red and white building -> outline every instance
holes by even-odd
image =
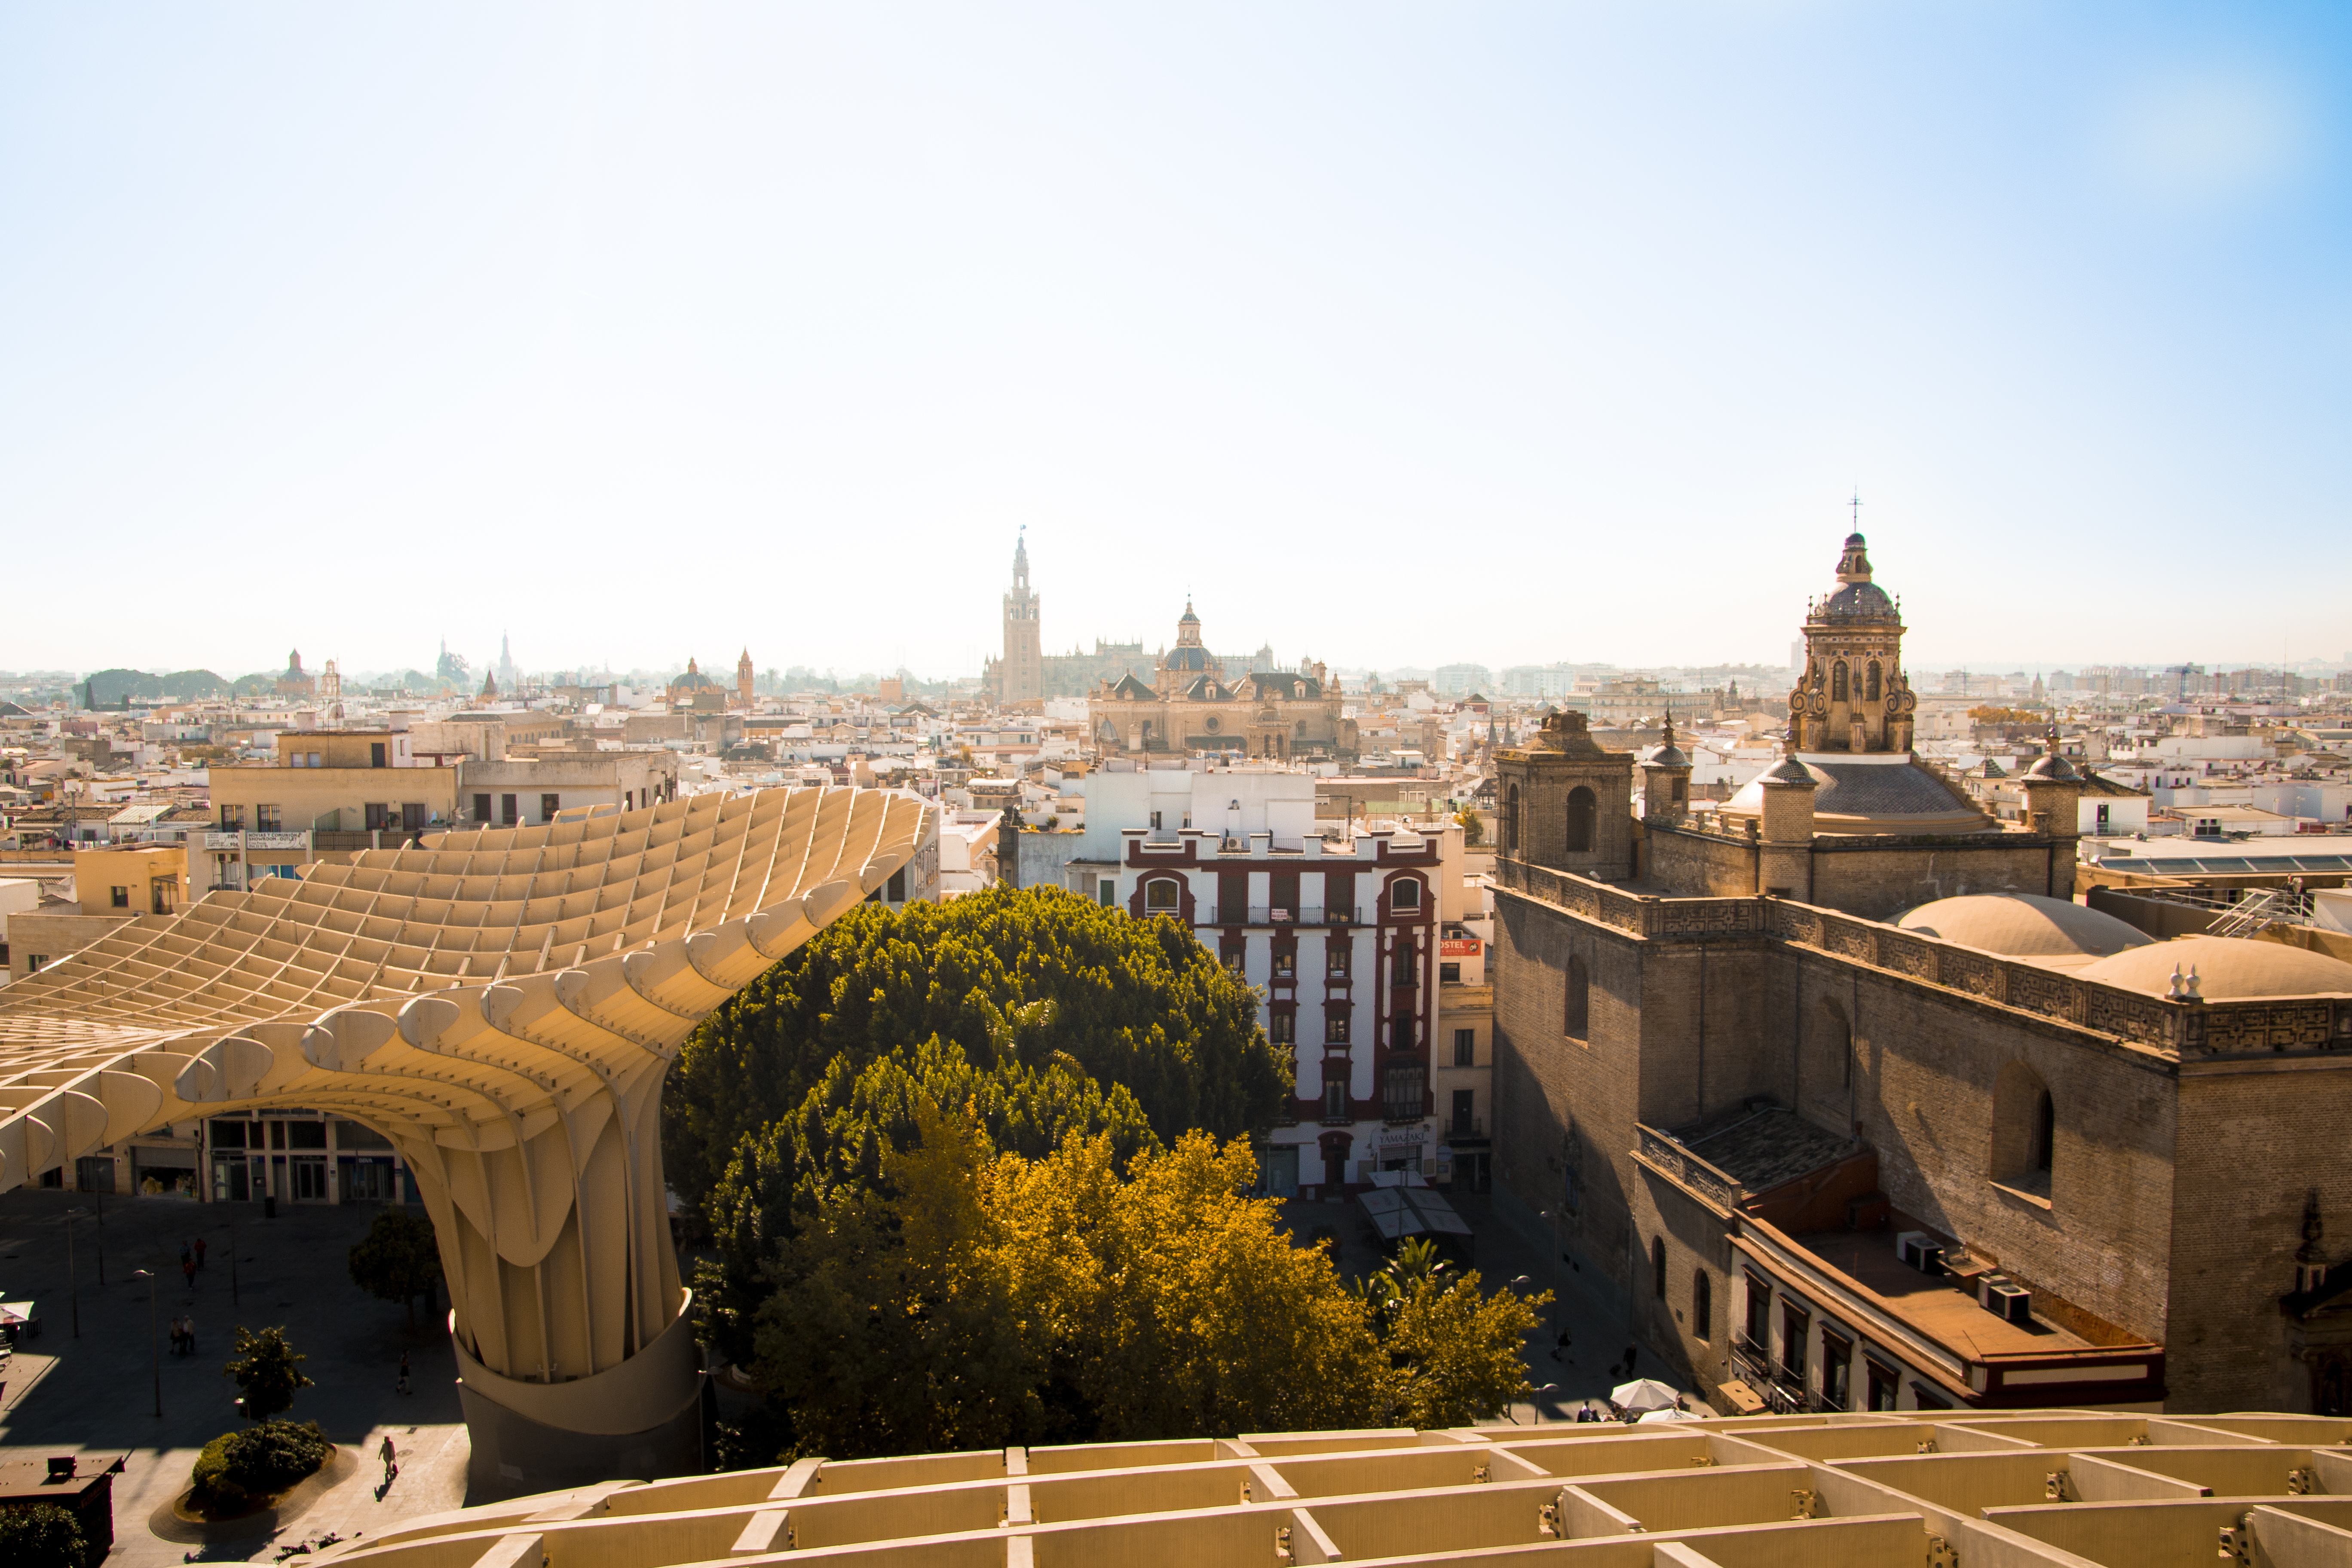
[[[1458,830],[1421,834],[1402,827],[1316,821],[1312,776],[1276,767],[1213,768],[1200,763],[1088,774],[1086,847],[1064,868],[1065,886],[1142,918],[1170,915],[1187,924],[1229,969],[1261,994],[1261,1018],[1272,1040],[1291,1049],[1297,1068],[1295,1100],[1270,1136],[1263,1161],[1267,1190],[1277,1194],[1363,1185],[1380,1169],[1435,1173],[1443,1140],[1433,1079],[1443,893],[1450,878],[1458,885]]]

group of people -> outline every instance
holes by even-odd
[[[195,1331],[192,1314],[175,1314],[171,1321],[171,1338],[173,1352],[175,1355],[191,1355],[196,1352]]]
[[[183,1244],[179,1259],[188,1289],[194,1289],[197,1272],[204,1268],[207,1243],[200,1234],[191,1241]]]

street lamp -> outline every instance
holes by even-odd
[[[160,1332],[157,1318],[156,1289],[156,1277],[153,1271],[144,1268],[134,1271],[133,1279],[144,1278],[149,1282],[151,1301],[151,1356],[153,1382],[154,1415],[158,1419],[163,1415],[160,1393]]]
[[[72,1321],[72,1337],[79,1340],[78,1286],[76,1280],[71,1219],[88,1212],[79,1208],[69,1208],[63,1212],[68,1260],[69,1300]]]

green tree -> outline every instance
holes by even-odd
[[[1476,847],[1484,843],[1484,829],[1483,819],[1475,807],[1465,806],[1455,814],[1454,820],[1464,828],[1464,842],[1466,847]]]
[[[838,1215],[837,1197],[846,1190],[871,1188],[888,1194],[885,1153],[916,1145],[921,1114],[954,1106],[976,1120],[992,1147],[1041,1159],[1071,1136],[1106,1136],[1121,1162],[1157,1142],[1134,1096],[1119,1085],[1104,1089],[1063,1055],[1033,1068],[1002,1049],[993,1068],[976,1066],[957,1047],[935,1037],[911,1049],[900,1048],[853,1073],[846,1060],[836,1060],[793,1116],[744,1141],[726,1175],[704,1204],[718,1256],[698,1270],[697,1291],[705,1307],[708,1341],[731,1360],[747,1363],[752,1356],[752,1316],[771,1289],[769,1271],[789,1238],[808,1220]],[[1005,1021],[1009,1031],[1040,1021],[1038,1003]]]
[[[238,1326],[234,1332],[235,1357],[224,1364],[224,1374],[233,1378],[241,1392],[236,1404],[242,1415],[250,1421],[266,1422],[291,1407],[297,1391],[314,1383],[298,1369],[307,1356],[295,1352],[279,1326],[255,1331]]]
[[[877,1058],[937,1038],[990,1072],[1010,1060],[1033,1069],[1066,1058],[1085,1077],[1126,1089],[1161,1142],[1196,1127],[1227,1139],[1268,1123],[1291,1090],[1291,1063],[1256,1024],[1256,996],[1173,920],[1142,921],[1056,889],[992,889],[942,904],[860,905],[719,1007],[688,1040],[668,1076],[662,1115],[666,1176],[683,1200],[701,1210],[751,1142],[801,1111],[809,1093],[837,1070],[855,1078]]]
[[[77,1516],[71,1510],[52,1503],[36,1503],[31,1506],[0,1508],[0,1561],[17,1568],[88,1568],[91,1553]]]
[[[443,1273],[432,1223],[397,1209],[386,1209],[376,1215],[362,1242],[349,1249],[348,1265],[352,1281],[381,1300],[402,1301],[407,1311],[408,1328],[415,1330],[415,1299],[421,1295],[430,1296]]]

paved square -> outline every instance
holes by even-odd
[[[272,1560],[278,1546],[326,1533],[378,1532],[393,1520],[463,1506],[467,1447],[447,1337],[419,1305],[417,1332],[410,1334],[400,1305],[378,1300],[350,1282],[346,1257],[380,1208],[281,1205],[278,1219],[263,1220],[259,1205],[200,1205],[173,1197],[103,1198],[105,1285],[99,1285],[100,1234],[94,1215],[72,1220],[81,1337],[75,1340],[68,1282],[65,1211],[96,1204],[93,1195],[20,1189],[0,1195],[0,1300],[35,1300],[44,1326],[8,1363],[0,1400],[0,1445],[67,1452],[129,1449],[131,1458],[114,1487],[115,1548],[107,1568],[141,1568],[198,1560]],[[181,1490],[202,1444],[237,1425],[235,1384],[221,1372],[236,1327],[283,1326],[316,1385],[299,1394],[291,1416],[318,1422],[334,1441],[359,1450],[359,1469],[274,1536],[260,1531],[198,1548],[158,1539],[147,1530],[148,1516]],[[194,1315],[198,1353],[176,1358],[161,1343],[162,1419],[154,1416],[155,1382],[147,1282],[130,1278],[141,1267],[157,1270],[154,1318]],[[388,1432],[401,1453],[401,1475],[380,1501],[376,1449]],[[202,1233],[208,1258],[193,1290],[184,1281],[179,1249]],[[402,1350],[410,1352],[413,1393],[404,1398],[394,1387]],[[230,1221],[235,1220],[236,1301],[232,1303]]]

